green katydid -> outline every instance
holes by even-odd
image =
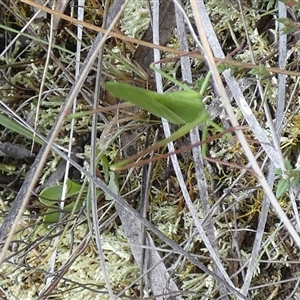
[[[180,125],[184,125],[168,137],[160,141],[147,149],[147,153],[156,149],[164,146],[168,143],[173,141],[181,137],[197,126],[203,123],[203,140],[206,136],[206,125],[210,124],[218,130],[223,131],[216,123],[212,122],[203,102],[202,101],[203,94],[207,87],[211,76],[209,72],[206,76],[199,93],[190,89],[189,87],[177,81],[173,78],[159,69],[157,69],[152,63],[151,68],[178,85],[185,90],[173,92],[163,94],[128,85],[128,84],[116,82],[106,82],[105,87],[113,97],[122,99],[131,103],[159,117],[164,118],[173,124]],[[115,171],[137,159],[139,156],[138,154],[111,166],[111,170]],[[205,151],[203,146],[202,152],[205,157]]]

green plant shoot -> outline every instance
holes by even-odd
[[[181,87],[184,91],[179,91],[161,94],[156,92],[147,90],[129,85],[124,83],[114,82],[109,82],[105,83],[105,87],[113,97],[122,99],[131,103],[159,117],[164,118],[173,124],[180,125],[184,125],[168,137],[149,148],[149,152],[155,149],[162,147],[171,142],[181,137],[197,126],[203,123],[203,132],[202,139],[206,138],[207,129],[206,125],[208,123],[220,131],[224,131],[218,125],[211,121],[208,113],[202,100],[203,95],[208,85],[211,75],[210,73],[207,74],[204,81],[200,92],[199,93],[190,89],[190,88],[176,80],[156,67],[152,63],[151,68]],[[132,157],[111,166],[111,170],[115,171],[133,161],[138,157],[133,156]],[[205,157],[205,147],[202,147],[202,152]]]

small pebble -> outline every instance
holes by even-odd
[[[1,151],[7,156],[11,158],[18,159],[23,159],[34,156],[29,150],[22,146],[13,144],[9,142],[5,142],[0,145],[0,151]]]

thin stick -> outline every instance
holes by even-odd
[[[24,197],[23,202],[15,219],[12,224],[11,229],[9,233],[0,255],[0,264],[3,262],[5,255],[14,234],[28,202],[30,198],[31,194],[42,171],[42,170],[52,146],[61,128],[63,123],[69,112],[69,110],[75,97],[76,97],[84,82],[90,69],[98,55],[99,51],[103,46],[110,32],[113,28],[121,16],[123,10],[121,9],[109,27],[99,44],[96,46],[94,51],[89,58],[89,60],[81,72],[81,75],[70,93],[62,112],[58,119],[52,134],[46,146],[41,158],[40,162],[35,171],[33,175],[32,180],[29,185],[26,195]],[[28,4],[34,4],[30,0]],[[53,13],[52,9],[49,11]]]
[[[120,171],[132,168],[133,167],[137,167],[166,158],[172,155],[179,154],[190,150],[195,147],[201,146],[201,145],[209,143],[214,140],[220,138],[228,133],[233,132],[238,129],[236,128],[238,127],[232,127],[230,128],[225,130],[213,136],[201,141],[194,144],[182,147],[180,149],[157,156],[149,159],[141,160],[138,162],[129,163],[123,166],[116,166],[113,171]],[[141,157],[146,155],[151,151],[155,150],[157,145],[156,143],[155,145],[154,145],[135,155],[130,158],[130,161],[135,160],[136,160]],[[245,126],[241,126],[237,128],[243,130],[245,129],[249,129],[249,127]]]
[[[172,48],[158,45],[148,42],[141,40],[136,39],[114,32],[109,32],[110,36],[126,41],[137,44],[147,47],[158,49],[162,51],[171,53],[179,55],[187,55],[191,57],[196,58],[203,60],[205,59],[204,55],[194,52],[187,52]],[[50,14],[54,14],[60,18],[68,21],[76,25],[80,25],[86,28],[102,33],[106,34],[107,30],[98,26],[93,25],[83,21],[78,20],[41,5],[30,0],[20,0],[20,2],[24,3],[42,10]],[[243,63],[237,61],[231,60],[227,60],[223,58],[218,58],[214,57],[215,63],[225,63],[229,65],[229,66],[233,66],[248,69],[255,69],[259,67],[253,64]],[[266,71],[281,74],[285,74],[291,76],[300,76],[299,72],[283,70],[284,69],[265,67]]]

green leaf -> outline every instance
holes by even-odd
[[[287,18],[278,18],[277,21],[285,25],[284,29],[283,27],[282,29],[282,33],[287,34],[289,34],[295,32],[297,30],[299,30],[299,23],[297,22],[293,22],[291,19]]]
[[[230,69],[233,67],[228,64],[224,63],[220,63],[217,67],[220,74],[221,73],[225,71],[225,70]]]
[[[184,124],[190,122],[200,116],[202,112],[207,112],[201,100],[199,93],[191,90],[189,91],[180,91],[162,94],[128,85],[124,83],[112,82],[105,83],[105,88],[109,91],[112,96],[119,98],[132,103],[145,110],[159,117],[167,119],[170,123],[177,124]]]
[[[300,171],[299,169],[294,169],[290,171],[289,172],[290,176],[288,177],[293,178],[298,178],[299,180],[300,176],[299,170]]]
[[[54,204],[59,200],[61,199],[62,193],[62,185],[60,184],[61,185],[52,186],[44,189],[39,195],[39,201],[47,206],[50,206]]]
[[[43,220],[46,227],[47,229],[49,225],[50,225],[58,222],[60,217],[60,210],[57,206],[57,208],[55,208],[51,207],[53,208],[48,208],[45,215],[44,216]],[[70,213],[74,210],[75,211],[81,208],[84,202],[84,200],[80,200],[80,201],[69,203],[71,204],[66,205],[63,211],[65,213]]]
[[[43,219],[45,228],[49,229],[48,228],[48,227],[50,224],[57,223],[59,220],[59,208],[49,208],[48,210],[47,208],[46,214],[45,214]]]
[[[300,179],[299,181],[299,177],[293,177],[290,181],[290,187],[292,188],[296,187],[299,183]]]
[[[288,190],[289,185],[289,181],[285,179],[281,179],[278,184],[276,192],[276,197],[279,198]]]
[[[258,75],[260,79],[264,79],[263,78],[268,76],[269,74],[264,65],[260,64],[259,67],[255,68],[250,71],[250,74],[254,75]]]
[[[50,206],[54,204],[62,198],[62,194],[63,186],[62,184],[58,184],[60,185],[51,186],[42,190],[40,194],[39,195],[39,201],[44,204],[48,206]],[[67,179],[67,191],[66,198],[68,198],[74,195],[78,194],[81,188],[81,185],[76,183],[69,179]]]
[[[110,178],[108,185],[108,188],[116,194],[120,193],[119,192],[119,183],[115,172],[109,172]],[[108,200],[114,200],[114,198],[107,194],[105,194],[105,199]]]
[[[109,163],[107,157],[104,155],[102,155],[100,159],[101,159],[101,164],[102,166],[105,179],[106,184],[109,180]]]
[[[287,168],[285,169],[289,171],[293,170],[293,168],[289,160],[286,158],[284,161],[284,167]]]
[[[71,213],[74,209],[75,211],[81,208],[84,202],[84,200],[78,200],[80,201],[75,201],[70,203],[64,207],[64,212],[69,213]]]
[[[79,184],[69,179],[67,179],[67,197],[72,197],[70,196],[76,195],[78,194],[81,188],[81,184]]]
[[[281,177],[283,173],[281,168],[277,168],[273,169],[273,172],[278,175],[281,175]]]

